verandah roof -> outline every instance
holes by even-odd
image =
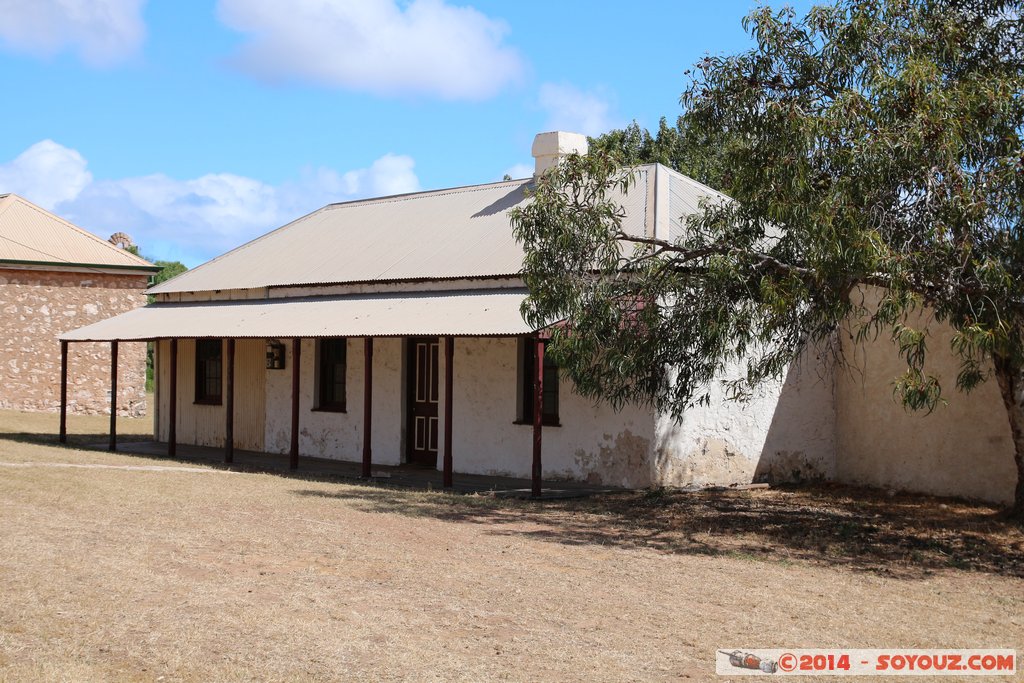
[[[437,336],[516,336],[529,334],[534,331],[522,318],[519,308],[528,293],[522,289],[415,293],[351,295],[340,297],[321,297],[190,303],[161,303],[153,304],[59,335],[61,341],[139,341],[166,338],[277,338]]]

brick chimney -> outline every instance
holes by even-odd
[[[532,155],[535,159],[535,178],[539,176],[549,169],[557,165],[561,158],[575,152],[584,155],[588,153],[588,142],[586,136],[578,133],[556,131],[541,133],[536,136],[532,148]]]

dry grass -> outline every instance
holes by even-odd
[[[1024,647],[1022,531],[981,506],[847,490],[722,492],[697,494],[635,494],[544,504],[366,487],[262,474],[25,466],[32,462],[176,467],[173,462],[56,447],[29,435],[55,430],[55,418],[0,413],[0,632],[0,680],[523,680],[713,680],[714,649],[724,647]],[[106,422],[74,419],[73,432],[103,434]]]

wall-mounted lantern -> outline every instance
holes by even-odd
[[[266,369],[285,369],[285,346],[281,341],[273,339],[268,339],[266,343]]]

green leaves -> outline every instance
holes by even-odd
[[[848,320],[861,341],[890,333],[908,370],[894,381],[894,392],[909,408],[931,410],[942,401],[942,385],[927,369],[929,349],[923,332],[907,322],[925,308],[956,331],[951,349],[962,363],[956,387],[969,390],[987,377],[990,359],[1024,367],[1024,49],[1024,0],[848,0],[815,8],[801,19],[788,9],[758,8],[743,21],[757,46],[736,55],[706,57],[690,73],[692,80],[680,99],[685,111],[672,128],[663,121],[654,136],[634,125],[596,139],[591,157],[572,158],[539,181],[532,204],[515,213],[514,224],[527,253],[523,274],[532,293],[523,313],[535,326],[563,320],[551,350],[586,394],[619,402],[649,402],[680,415],[687,406],[707,400],[707,387],[723,369],[739,364],[745,372],[730,388],[742,398],[761,380],[779,375],[808,343],[825,341]],[[728,193],[735,201],[706,205],[673,243],[622,235],[621,199],[633,176],[617,164],[666,163]]]

